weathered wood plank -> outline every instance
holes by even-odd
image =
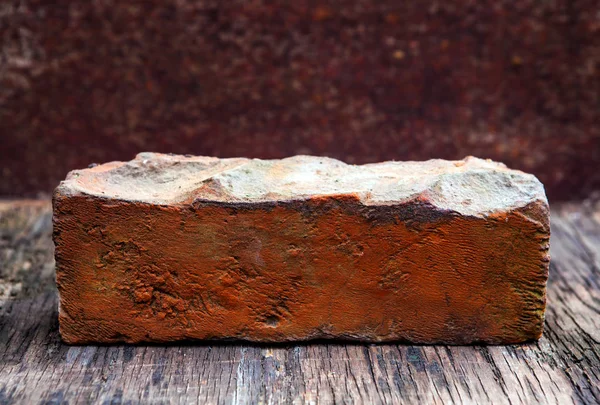
[[[493,403],[507,404],[530,403],[600,403],[600,210],[579,205],[561,207],[552,212],[551,268],[545,335],[539,342],[523,345],[490,347],[370,345],[317,342],[297,345],[207,344],[182,344],[166,346],[68,346],[61,343],[58,331],[49,202],[0,202],[0,403],[244,403]]]

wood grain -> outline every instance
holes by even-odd
[[[539,342],[512,346],[426,346],[341,344],[317,342],[297,345],[211,344],[127,346],[68,346],[61,343],[58,330],[49,203],[36,201],[0,202],[0,404],[25,403],[101,403],[105,404],[166,403],[273,403],[491,403],[508,404],[531,403],[600,403],[600,208],[589,205],[560,206],[552,212],[551,264],[545,334]]]

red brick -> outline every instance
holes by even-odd
[[[219,159],[143,153],[130,163],[114,162],[70,173],[54,195],[54,238],[56,246],[57,282],[60,294],[60,333],[68,343],[167,341],[187,339],[242,339],[267,342],[328,338],[426,343],[517,343],[541,337],[543,327],[549,240],[548,206],[542,185],[534,176],[508,169],[504,165],[469,157],[463,161],[391,162],[356,167],[331,159],[302,156],[280,160]]]

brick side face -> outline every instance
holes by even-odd
[[[67,343],[169,341],[188,339],[244,339],[264,342],[332,338],[366,341],[399,341],[425,343],[516,343],[539,338],[543,328],[549,233],[547,204],[541,202],[481,217],[463,215],[416,200],[392,205],[367,207],[354,195],[317,196],[302,201],[247,204],[198,201],[190,204],[152,204],[86,195],[70,195],[58,189],[54,199],[54,238],[56,246],[57,283],[60,294],[60,333]]]

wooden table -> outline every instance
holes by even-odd
[[[558,206],[552,213],[551,263],[545,336],[538,342],[523,345],[486,347],[379,345],[320,342],[284,345],[260,345],[244,343],[127,346],[69,346],[62,344],[58,333],[57,310],[57,293],[55,288],[50,204],[46,201],[0,201],[0,403],[153,403],[500,403],[600,403],[600,207],[588,204]]]

